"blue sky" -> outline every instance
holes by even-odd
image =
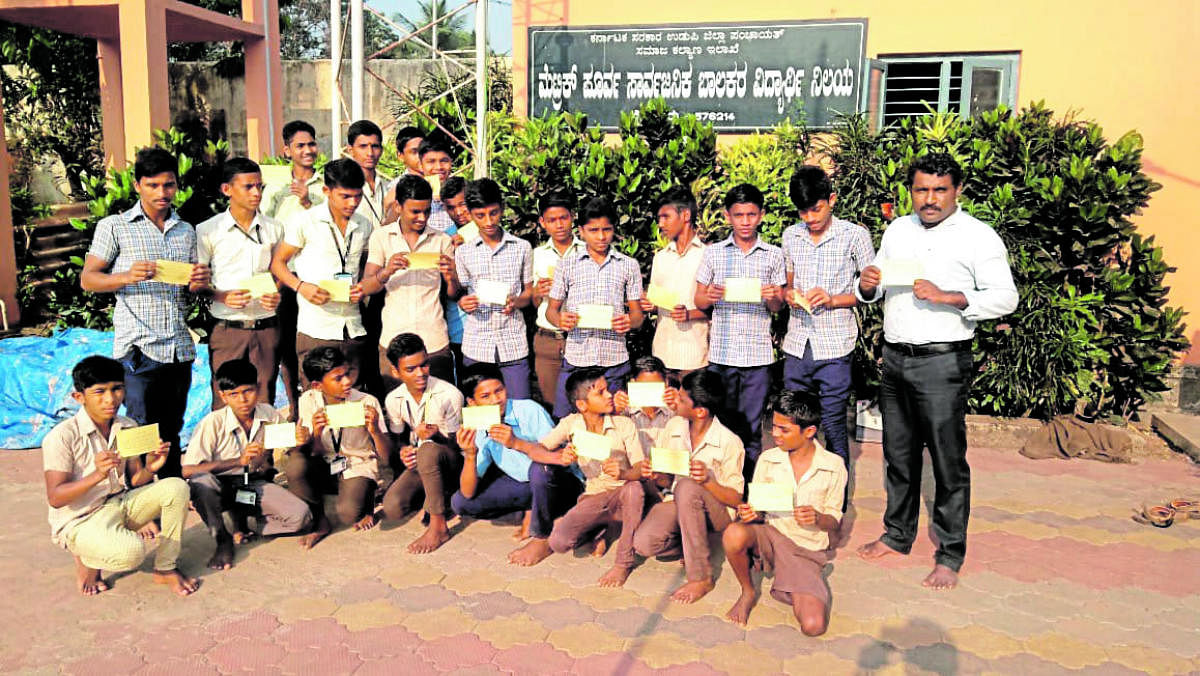
[[[507,54],[512,52],[512,8],[510,0],[490,0],[488,5],[489,41],[491,50],[496,53]],[[417,0],[365,0],[367,4],[388,15],[398,12],[406,16],[415,16],[420,14]],[[450,10],[463,4],[462,0],[447,0],[446,5]],[[473,27],[475,19],[474,10],[465,10],[469,25]]]

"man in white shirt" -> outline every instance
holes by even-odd
[[[935,152],[916,159],[907,174],[915,213],[892,222],[885,231],[875,262],[863,269],[855,294],[869,304],[883,295],[885,344],[881,396],[887,500],[884,535],[857,551],[865,559],[909,553],[917,532],[923,447],[930,449],[936,488],[931,520],[938,545],[934,568],[922,585],[935,589],[953,589],[965,555],[970,496],[965,417],[968,393],[975,368],[971,348],[976,322],[1008,315],[1019,302],[1003,242],[992,228],[959,209],[956,200],[961,191],[962,170],[950,155]]]
[[[280,282],[297,293],[298,304],[296,348],[298,360],[302,364],[306,354],[317,347],[334,346],[344,353],[353,373],[358,374],[363,366],[374,367],[374,352],[367,338],[359,307],[362,298],[361,273],[363,260],[372,228],[371,224],[356,211],[362,198],[363,171],[352,159],[340,159],[329,162],[324,169],[326,205],[299,214],[285,225],[285,237],[275,250],[270,270]],[[294,259],[295,273],[287,264]],[[302,389],[309,387],[304,377]]]
[[[216,321],[209,340],[214,410],[224,406],[215,375],[224,362],[247,359],[256,368],[258,401],[273,403],[278,365],[277,351],[280,329],[276,312],[280,299],[275,280],[269,270],[274,249],[283,237],[282,226],[259,211],[264,188],[259,165],[246,158],[232,158],[223,165],[221,190],[230,200],[228,210],[197,225],[198,260],[212,269],[213,301],[210,310]]]

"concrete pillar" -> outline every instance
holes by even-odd
[[[3,300],[10,326],[15,326],[21,317],[16,297],[17,276],[9,184],[11,162],[7,149],[4,133],[4,124],[3,101],[0,96],[0,300]]]
[[[115,38],[110,40],[97,39],[100,85],[103,143],[106,167],[122,167],[127,161],[124,126],[120,44],[119,39]]]
[[[278,0],[242,0],[243,21],[263,25],[266,38],[245,41],[245,90],[248,157],[256,161],[274,154],[282,142],[283,110],[282,67],[280,57],[281,48],[279,30]]]
[[[166,16],[163,0],[122,0],[119,4],[119,22],[120,44],[123,55],[120,65],[126,160],[132,160],[137,148],[152,145],[154,141],[154,131],[168,128],[171,123],[169,107],[169,86],[167,64]]]

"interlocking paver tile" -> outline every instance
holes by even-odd
[[[134,672],[137,676],[216,676],[220,674],[215,665],[206,661],[202,655],[194,654],[184,658],[170,658],[153,661],[141,670]]]
[[[306,648],[296,651],[289,651],[288,655],[277,665],[287,674],[305,675],[310,674],[346,674],[351,673],[362,665],[363,661],[357,653],[352,652],[344,645],[329,645],[316,648]]]
[[[146,665],[141,656],[133,651],[127,650],[114,650],[96,654],[77,662],[66,665],[65,672],[72,674],[128,673],[139,670]]]
[[[289,651],[294,651],[310,648],[327,647],[341,643],[349,637],[350,633],[346,628],[331,617],[325,617],[301,621],[287,625],[283,625],[274,631],[270,637],[274,642]]]
[[[492,591],[485,593],[477,593],[464,596],[458,603],[459,607],[480,620],[488,620],[494,618],[518,613],[526,611],[529,607],[528,603],[506,591]]]
[[[711,646],[745,641],[746,635],[746,630],[726,619],[721,615],[709,615],[701,617],[687,618],[670,621],[663,629],[679,635],[700,646]]]
[[[378,627],[349,633],[341,642],[353,652],[358,653],[363,660],[373,660],[412,655],[422,641],[419,636],[400,625]]]
[[[420,612],[409,615],[403,622],[404,626],[426,641],[471,631],[477,623],[474,618],[455,607],[447,607],[438,609]]]
[[[415,651],[441,671],[449,671],[477,666],[490,662],[498,651],[493,645],[472,634],[460,634],[426,641]]]
[[[441,673],[433,665],[414,654],[399,661],[389,659],[364,661],[354,673],[355,676],[395,676],[401,672],[406,676],[440,676]]]
[[[351,631],[356,631],[369,628],[390,626],[402,622],[408,614],[397,606],[385,600],[379,600],[346,605],[339,607],[332,617]]]
[[[330,598],[322,596],[302,596],[285,599],[273,605],[273,610],[277,613],[279,621],[285,624],[303,620],[330,616],[336,611],[338,604]]]
[[[260,637],[254,639],[239,637],[219,644],[205,653],[206,657],[223,672],[234,672],[246,670],[256,671],[277,665],[287,654],[285,649]]]
[[[577,661],[564,652],[557,650],[545,643],[537,643],[498,651],[491,661],[503,671],[515,674],[571,674]]]
[[[552,601],[530,604],[526,612],[546,626],[558,627],[594,621],[597,616],[596,612],[572,598],[565,598]]]
[[[339,605],[375,600],[386,597],[394,589],[377,578],[353,579],[347,582],[330,595]]]
[[[658,633],[629,640],[626,648],[648,666],[655,669],[661,669],[700,660],[704,647],[690,640],[669,634]]]
[[[412,612],[417,612],[445,607],[458,603],[460,599],[457,594],[439,585],[423,585],[425,586],[412,587],[394,591],[389,596],[393,603],[402,609]]]
[[[773,673],[781,670],[783,662],[779,657],[743,642],[707,648],[702,654],[701,661],[716,670],[725,672],[733,676],[739,676],[743,675],[754,676],[765,673]]]
[[[479,622],[476,626],[474,631],[480,637],[500,649],[540,642],[547,638],[549,631],[545,626],[525,614],[521,613],[516,615],[496,618]]]
[[[590,623],[560,628],[553,628],[545,638],[546,642],[554,647],[576,658],[621,650],[625,647],[626,640],[598,624]]]

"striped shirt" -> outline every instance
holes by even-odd
[[[775,361],[770,331],[771,314],[764,303],[744,303],[720,301],[715,302],[710,333],[709,359],[711,363],[737,367],[765,366]],[[732,237],[706,247],[697,275],[697,283],[708,286],[714,284],[724,286],[729,278],[757,278],[765,285],[783,286],[786,282],[785,262],[781,249],[758,239],[747,254],[736,245]]]
[[[457,228],[449,212],[445,207],[442,201],[438,199],[433,199],[431,205],[431,211],[427,221],[427,227],[448,235],[453,234],[449,231],[457,232]]]
[[[564,256],[555,271],[549,298],[562,301],[562,311],[577,312],[581,305],[612,305],[614,317],[629,313],[626,302],[639,300],[642,295],[642,281],[640,269],[636,261],[612,248],[602,263],[597,264],[586,248],[582,247],[569,256]],[[565,361],[574,366],[596,366],[609,367],[628,361],[629,357],[625,336],[611,329],[591,329],[575,328],[568,332],[564,353]]]
[[[114,333],[113,355],[120,359],[135,345],[149,358],[162,363],[183,362],[195,359],[195,346],[186,324],[189,300],[186,286],[166,284],[148,280],[122,287],[114,292],[116,300],[113,317]],[[109,275],[127,272],[136,261],[154,261],[160,259],[189,263],[197,263],[197,243],[195,230],[172,210],[167,217],[162,231],[147,217],[140,202],[127,211],[104,218],[98,223],[88,254],[106,262]]]
[[[782,243],[787,272],[793,274],[793,288],[803,292],[819,286],[831,296],[853,293],[858,274],[875,258],[870,235],[865,228],[835,217],[819,243],[814,244],[805,223],[794,224],[783,232]],[[818,361],[839,358],[853,351],[858,332],[857,321],[852,308],[815,308],[812,314],[801,309],[792,309],[788,329],[783,345],[784,352],[799,358],[803,357],[806,345],[811,342],[813,358]]]
[[[520,295],[525,285],[532,283],[532,248],[527,242],[504,231],[501,241],[494,249],[480,237],[458,247],[455,253],[457,271],[467,295],[478,295],[478,287],[484,279],[508,285],[509,296]],[[529,350],[523,313],[518,310],[506,315],[502,306],[481,303],[474,312],[467,313],[464,319],[463,354],[478,362],[506,363],[527,357]]]

